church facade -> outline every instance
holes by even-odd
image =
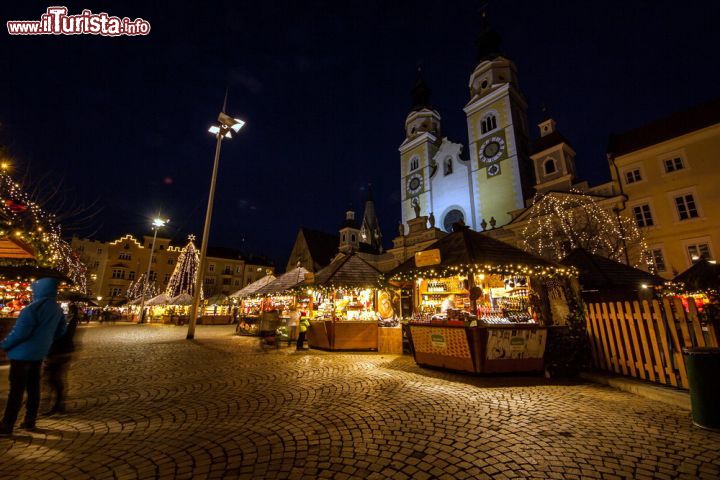
[[[431,91],[423,79],[420,70],[412,92],[412,108],[405,121],[405,138],[399,148],[401,165],[402,222],[409,227],[408,221],[421,216],[429,217],[430,224],[446,232],[452,231],[452,224],[461,221],[476,230],[503,226],[512,220],[511,212],[524,208],[529,185],[534,184],[528,149],[526,102],[519,88],[515,65],[499,51],[500,38],[494,30],[486,26],[481,33],[478,42],[478,64],[469,77],[469,102],[464,106],[468,131],[467,147],[442,136],[442,117],[430,102]]]

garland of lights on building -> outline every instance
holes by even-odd
[[[184,247],[179,256],[174,270],[169,280],[167,288],[165,293],[168,297],[172,298],[184,293],[193,296],[200,262],[199,253],[194,243],[195,236],[190,234],[188,244]],[[201,289],[201,299],[203,297]]]
[[[627,258],[632,266],[652,267],[648,253],[648,247],[643,234],[633,219],[618,215],[604,208],[592,197],[578,190],[572,189],[569,195],[558,194],[536,195],[529,210],[529,218],[522,232],[522,246],[525,250],[542,257],[557,261],[561,260],[576,248],[582,248],[590,253],[604,256],[613,260],[626,263]]]
[[[35,259],[0,259],[3,266],[37,266],[55,269],[67,276],[73,283],[73,289],[85,293],[87,288],[87,269],[68,243],[61,239],[61,228],[57,223],[54,215],[46,212],[23,191],[20,185],[13,180],[4,170],[0,172],[0,238],[7,238],[21,245],[28,245]]]

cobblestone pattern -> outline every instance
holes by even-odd
[[[111,326],[81,328],[83,346],[71,368],[69,414],[40,421],[37,434],[18,430],[13,438],[0,440],[0,478],[54,479],[211,478],[365,479],[600,478],[720,478],[720,435],[692,427],[688,414],[659,403],[593,384],[556,384],[537,377],[478,378],[417,368],[410,357],[352,353],[296,352],[291,347],[261,351],[255,339],[232,336],[230,327],[199,327],[195,343],[184,340],[185,328],[146,326]],[[0,392],[3,408],[7,390],[7,369],[1,369]]]

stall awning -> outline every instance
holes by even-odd
[[[254,292],[253,295],[269,295],[278,294],[293,288],[301,284],[305,279],[305,275],[310,272],[302,267],[298,267],[279,276],[273,281],[262,287]]]
[[[370,288],[379,286],[380,271],[356,254],[347,255],[341,254],[326,267],[315,274],[315,280],[313,285],[325,287]]]
[[[562,265],[575,267],[579,273],[579,281],[584,290],[602,290],[621,287],[627,287],[637,290],[642,284],[651,285],[662,285],[665,280],[653,274],[601,256],[591,253],[579,248],[574,250],[560,262]]]
[[[166,305],[170,299],[165,293],[164,293],[152,298],[146,302],[146,305],[150,306],[161,305]]]
[[[242,298],[253,295],[257,290],[267,285],[277,278],[273,275],[267,275],[262,278],[254,282],[249,284],[241,289],[229,295],[230,298]]]
[[[193,301],[193,296],[187,293],[181,293],[175,297],[171,298],[167,301],[167,304],[172,305],[181,305],[183,306],[192,305]]]
[[[685,290],[692,292],[693,291],[720,290],[720,265],[712,261],[702,258],[686,270],[675,277],[672,282],[683,283]]]
[[[538,257],[513,246],[493,238],[486,234],[473,231],[467,227],[462,227],[457,231],[449,234],[423,250],[428,251],[437,250],[440,256],[437,263],[418,267],[415,258],[410,258],[385,276],[389,279],[400,279],[418,274],[430,276],[450,276],[456,268],[455,273],[463,273],[463,268],[471,268],[477,271],[491,271],[508,274],[517,273],[523,273],[546,276],[553,276],[557,274],[566,275],[572,270],[551,261]]]

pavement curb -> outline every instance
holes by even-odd
[[[634,379],[600,373],[590,372],[581,372],[579,377],[585,380],[608,386],[646,398],[664,403],[684,410],[691,411],[690,397],[689,392],[663,386],[651,384]]]

